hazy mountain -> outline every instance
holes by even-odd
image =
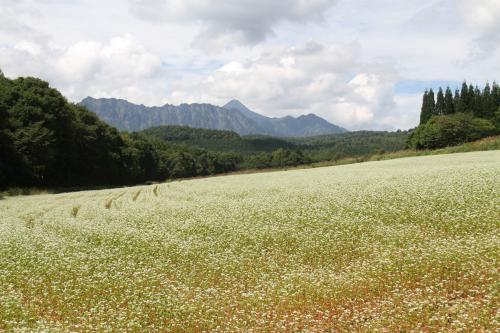
[[[273,118],[267,117],[252,111],[249,109],[238,100],[233,100],[222,107],[227,109],[240,111],[244,115],[253,120],[265,130],[274,136],[291,137],[299,137],[320,135],[327,134],[334,134],[348,132],[345,129],[330,123],[324,119],[314,114],[303,115],[296,118],[289,116],[278,118]]]
[[[197,128],[231,130],[243,135],[248,134],[262,133],[262,129],[252,120],[240,113],[209,104],[182,104],[178,106],[170,105],[166,105],[159,107],[148,107],[131,103],[125,100],[115,99],[95,99],[87,96],[80,104],[86,107],[91,111],[96,113],[101,119],[121,130],[130,131],[137,131],[161,125],[182,125]]]
[[[234,99],[229,102],[222,107],[231,110],[236,110],[240,112],[244,115],[253,120],[258,124],[261,125],[268,125],[269,121],[271,118],[264,116],[258,113],[254,112],[249,109],[243,104],[239,101]]]
[[[103,120],[121,130],[132,131],[137,131],[152,127],[163,125],[182,125],[197,128],[228,130],[234,131],[241,135],[254,134],[287,137],[299,137],[326,134],[333,134],[346,132],[346,130],[330,123],[323,119],[313,114],[297,117],[270,118],[252,111],[235,99],[222,107],[215,106],[210,104],[183,104],[176,106],[168,104],[160,107],[148,107],[131,103],[125,100],[115,99],[95,99],[87,96],[80,104],[94,112]]]
[[[330,123],[324,119],[314,114],[310,114],[306,115],[302,115],[296,118],[289,116],[281,118],[270,118],[274,127],[274,131],[277,136],[300,137],[313,136],[329,134],[335,134],[347,132],[345,129]],[[295,135],[291,135],[292,133],[296,133]]]

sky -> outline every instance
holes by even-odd
[[[314,113],[336,124],[351,130],[391,130],[412,128],[418,124],[422,95],[425,89],[448,85],[454,90],[464,80],[479,86],[500,79],[500,0],[208,0],[0,0],[0,68],[7,77],[31,76],[40,77],[62,92],[70,101],[77,102],[87,96],[120,98],[148,106],[187,103],[207,103],[222,105],[232,99],[238,99],[255,112],[274,117]]]

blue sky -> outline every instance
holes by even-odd
[[[422,93],[425,89],[448,85],[453,88],[464,80],[480,85],[497,79],[500,72],[500,0],[433,0],[407,1],[385,0],[291,0],[283,1],[249,0],[0,0],[0,67],[8,77],[37,76],[47,80],[74,102],[87,96],[124,98],[133,102],[151,105],[205,102],[221,105],[236,97],[253,110],[270,116],[299,115],[313,112],[336,124],[351,129],[407,129],[417,125]]]

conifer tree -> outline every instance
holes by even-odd
[[[483,105],[482,95],[480,90],[477,86],[473,89],[472,94],[472,100],[473,102],[472,109],[474,116],[479,117],[483,117],[484,110]]]
[[[444,107],[444,114],[451,114],[455,113],[453,96],[451,91],[449,87],[447,87],[445,92],[444,101],[445,106]]]
[[[489,83],[487,83],[483,91],[482,96],[482,109],[483,107],[482,117],[489,119],[493,118],[497,108],[496,107]]]
[[[462,112],[460,113],[468,112],[470,111],[470,107],[472,103],[470,102],[469,89],[469,88],[466,82],[464,81],[462,85],[462,87],[460,91],[460,97],[459,102],[457,108],[457,112]]]
[[[500,86],[495,82],[493,82],[492,91],[492,97],[497,109],[500,108]]]
[[[420,118],[420,123],[421,125],[424,124],[430,119],[431,115],[429,112],[428,107],[428,100],[429,95],[427,90],[426,90],[423,96],[421,111]]]
[[[456,89],[455,92],[453,101],[454,103],[454,109],[455,113],[458,112],[460,112],[461,101],[460,98],[460,93],[459,89]]]
[[[432,89],[429,89],[431,90],[425,92],[423,98],[422,107],[421,111],[420,124],[425,124],[434,114],[435,116],[435,102],[434,93]]]
[[[436,107],[435,96],[433,89],[431,88],[429,91],[428,97],[428,101],[429,105],[428,106],[430,115],[433,116],[433,115],[437,115],[436,111]]]
[[[433,112],[437,115],[441,115],[445,114],[445,100],[442,88],[440,87],[438,92],[437,95],[436,101],[435,112]]]
[[[468,91],[468,98],[467,102],[468,102],[466,109],[468,112],[473,113],[474,113],[475,97],[475,89],[473,85],[471,84],[469,84]]]

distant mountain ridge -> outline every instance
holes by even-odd
[[[130,131],[137,131],[161,125],[181,125],[190,127],[233,131],[241,135],[256,134],[283,137],[301,137],[328,134],[334,134],[347,132],[346,130],[323,119],[313,114],[304,115],[296,118],[289,116],[281,118],[272,118],[264,116],[252,111],[236,99],[231,101],[222,107],[209,104],[183,104],[176,106],[167,104],[159,107],[150,107],[134,104],[122,99],[104,98],[96,99],[91,97],[87,97],[79,103],[97,114],[102,120],[121,130]]]

